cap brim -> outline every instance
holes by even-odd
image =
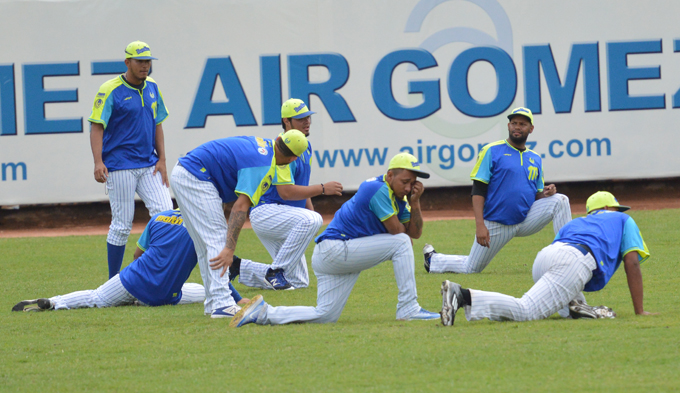
[[[296,116],[292,116],[292,118],[297,119],[304,118],[316,113],[317,112],[309,111],[307,112],[305,112]]]
[[[148,56],[142,56],[138,57],[126,57],[129,59],[146,60],[157,60],[159,59],[154,57]]]
[[[415,173],[417,176],[417,177],[426,179],[430,178],[430,174],[426,172],[420,171],[419,170],[407,169],[408,170]]]
[[[515,116],[522,116],[528,119],[531,124],[533,124],[533,123],[532,119],[525,115],[520,113],[514,113],[509,115],[506,117],[510,120]]]
[[[632,208],[631,207],[622,205],[620,205],[615,208],[617,208],[619,212],[623,212],[628,210]]]

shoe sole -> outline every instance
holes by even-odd
[[[455,315],[454,311],[457,307],[457,300],[456,296],[450,296],[451,289],[449,287],[450,282],[447,280],[442,283],[440,294],[442,295],[442,309],[440,313],[441,321],[444,326],[453,326]],[[452,298],[452,301],[448,300]]]
[[[13,306],[12,311],[17,312],[21,311],[25,311],[26,306],[33,305],[37,304],[38,300],[39,299],[34,299],[32,300],[28,300],[22,301]]]
[[[251,299],[250,302],[243,306],[239,312],[235,314],[229,325],[230,327],[235,328],[241,326],[241,321],[245,318],[246,314],[250,310],[254,307],[256,307],[264,301],[262,295],[257,295]]]
[[[574,319],[596,319],[607,318],[612,319],[616,317],[616,313],[610,308],[605,306],[601,306],[593,307],[581,302],[574,302],[569,304],[569,310],[570,316]]]

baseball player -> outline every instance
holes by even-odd
[[[311,197],[319,195],[342,195],[342,184],[334,181],[309,186],[311,172],[312,148],[310,143],[306,151],[295,161],[289,165],[292,178],[276,179],[272,184],[277,187],[270,187],[250,213],[250,221],[253,229],[274,260],[271,265],[256,262],[246,259],[236,259],[230,268],[230,276],[232,280],[239,274],[239,282],[247,286],[268,289],[280,290],[300,288],[306,288],[309,284],[309,275],[304,252],[323,223],[322,217],[314,211]],[[283,103],[281,113],[284,132],[293,129],[299,130],[308,138],[312,113],[302,100],[292,98]]]
[[[183,223],[182,215],[179,210],[170,210],[154,215],[147,225],[138,242],[133,262],[96,290],[88,290],[75,292],[65,295],[19,302],[11,311],[38,311],[56,309],[94,308],[112,307],[132,304],[136,302],[146,305],[155,306],[196,303],[204,300],[205,292],[202,285],[193,283],[185,283],[197,262],[194,246]],[[249,299],[241,299],[237,291],[233,291],[234,298],[242,303]]]
[[[338,320],[354,285],[361,272],[388,260],[392,260],[398,289],[398,300],[396,316],[398,320],[423,320],[436,319],[440,315],[425,310],[418,305],[414,269],[414,257],[411,239],[421,237],[423,224],[419,200],[425,188],[416,178],[429,178],[429,174],[422,171],[415,157],[407,153],[399,153],[391,160],[386,174],[363,181],[355,195],[340,208],[326,230],[315,239],[316,244],[312,258],[312,265],[318,281],[317,307],[273,307],[264,302],[261,295],[257,295],[238,312],[230,324],[234,328],[250,323],[277,325],[296,322],[332,323]]]
[[[301,156],[309,146],[304,134],[297,130],[289,130],[274,140],[245,136],[220,139],[205,143],[180,158],[172,173],[172,187],[178,204],[182,210],[186,227],[195,244],[199,266],[205,289],[206,297],[204,305],[205,311],[213,316],[233,316],[230,311],[234,305],[229,288],[229,274],[225,274],[232,263],[239,234],[246,219],[249,208],[256,205],[274,180],[276,165],[282,165],[278,169],[279,176],[290,176],[290,172],[285,173],[289,163]],[[227,224],[222,204],[234,202]]]
[[[453,326],[457,309],[465,307],[466,318],[470,321],[486,318],[496,321],[512,320],[521,321],[544,319],[559,311],[560,315],[565,317],[570,315],[574,318],[612,318],[617,315],[607,306],[592,307],[586,304],[582,291],[592,292],[603,289],[623,261],[635,312],[639,315],[650,315],[643,309],[643,283],[639,264],[648,259],[649,252],[634,219],[622,212],[630,208],[620,205],[612,193],[600,191],[589,197],[586,207],[588,215],[571,221],[560,230],[552,244],[546,247],[538,253],[533,266],[534,286],[519,299],[503,294],[463,288],[458,284],[445,280],[441,288],[443,303],[440,319],[445,326]]]
[[[90,141],[95,164],[94,177],[97,182],[105,183],[111,206],[112,218],[107,240],[109,279],[120,271],[127,241],[134,217],[135,193],[139,195],[152,216],[160,212],[172,209],[173,205],[168,189],[169,185],[167,173],[162,122],[167,118],[168,112],[157,84],[148,74],[153,60],[149,46],[140,40],[129,44],[125,50],[126,73],[108,81],[99,88],[89,120],[91,127]]]
[[[538,232],[552,220],[555,233],[571,220],[571,211],[568,197],[562,194],[557,194],[555,184],[544,186],[542,162],[540,155],[527,148],[525,144],[528,137],[534,130],[532,111],[522,107],[514,109],[508,116],[509,120],[508,126],[509,134],[508,139],[486,145],[481,152],[471,174],[473,182],[472,201],[476,224],[476,235],[469,256],[437,254],[433,246],[426,244],[423,249],[425,270],[431,273],[478,273],[483,271],[497,253],[515,236],[529,236]]]

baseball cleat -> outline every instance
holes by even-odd
[[[225,318],[234,317],[234,316],[240,309],[241,308],[237,305],[231,305],[233,306],[221,307],[223,308],[218,308],[212,311],[211,316],[211,318]]]
[[[430,262],[432,255],[436,252],[433,246],[429,244],[426,243],[424,247],[423,246],[424,263],[424,267],[425,269],[429,274],[430,270]]]
[[[229,327],[240,327],[246,324],[255,323],[267,304],[263,299],[262,295],[256,295],[236,314],[230,323]]]
[[[593,319],[608,318],[612,319],[616,317],[616,313],[610,308],[602,305],[596,307],[590,306],[584,302],[579,300],[574,300],[569,303],[569,311],[571,318],[576,319],[584,318],[589,319]]]
[[[284,275],[283,269],[272,269],[270,268],[265,275],[265,279],[271,287],[271,289],[278,290],[291,290],[295,289],[287,280]]]
[[[441,316],[437,313],[431,312],[422,308],[418,311],[418,312],[411,316],[400,320],[406,321],[415,320],[432,320],[437,319]]]
[[[440,313],[441,321],[444,326],[453,326],[457,312],[464,304],[464,300],[462,292],[462,288],[459,284],[448,281],[450,280],[445,280],[442,284],[441,288],[442,300],[442,309]]]
[[[54,308],[54,306],[50,300],[45,298],[39,298],[41,299],[25,300],[20,302],[13,306],[12,311],[24,311],[29,312],[49,310]]]

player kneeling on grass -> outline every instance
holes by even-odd
[[[133,262],[97,289],[74,292],[66,295],[23,301],[13,306],[12,311],[38,311],[54,309],[69,309],[93,307],[113,307],[133,304],[138,301],[145,305],[154,306],[184,304],[203,302],[205,298],[205,292],[202,285],[194,283],[185,283],[197,263],[197,258],[194,245],[184,225],[179,209],[162,212],[152,217],[138,241]],[[246,302],[250,299],[242,299],[233,288],[232,293],[236,301]],[[238,307],[231,312],[238,311]]]
[[[453,326],[457,310],[464,306],[466,318],[470,321],[486,318],[497,321],[522,321],[544,319],[557,312],[563,317],[582,318],[613,318],[617,315],[607,306],[592,307],[586,304],[582,291],[593,292],[603,288],[623,261],[635,312],[639,315],[651,315],[643,309],[643,283],[639,264],[649,258],[649,252],[634,220],[622,212],[630,208],[620,205],[610,192],[599,191],[588,198],[586,206],[588,215],[571,221],[559,231],[553,243],[538,253],[533,266],[534,286],[520,299],[503,294],[463,288],[458,284],[445,280],[441,288],[443,299],[441,320],[444,326]]]
[[[340,208],[326,230],[315,239],[316,243],[312,258],[312,266],[317,279],[318,293],[316,307],[273,307],[264,302],[261,295],[254,297],[231,321],[230,326],[237,327],[250,323],[277,325],[296,322],[331,323],[337,321],[361,272],[388,260],[392,260],[398,289],[397,320],[420,320],[437,319],[439,315],[423,309],[418,305],[414,269],[414,256],[411,239],[421,237],[423,224],[420,206],[420,197],[425,189],[416,177],[429,178],[429,174],[422,171],[415,157],[406,153],[400,153],[391,160],[386,174],[363,181],[355,195]]]

